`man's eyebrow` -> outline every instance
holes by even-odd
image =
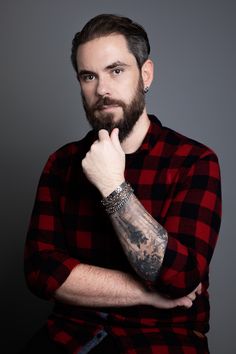
[[[120,61],[117,61],[111,64],[106,67],[105,66],[105,70],[108,70],[113,69],[120,66],[121,67],[128,67],[129,65],[125,63]],[[80,77],[84,75],[96,75],[96,73],[92,71],[84,69],[83,69],[79,71],[78,76],[80,76]]]
[[[87,75],[95,75],[95,73],[91,71],[87,70],[81,70],[78,72],[78,76]]]
[[[120,61],[117,61],[109,65],[105,68],[107,70],[112,69],[116,67],[121,66],[125,67],[129,66],[129,65],[125,63]]]

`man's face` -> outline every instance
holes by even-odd
[[[113,128],[118,127],[120,131],[119,136],[121,141],[125,139],[132,130],[132,128],[143,112],[145,104],[143,89],[143,81],[134,56],[129,51],[124,36],[118,35],[111,35],[94,39],[80,46],[78,50],[77,57],[78,69],[83,103],[88,120],[95,130],[106,129],[111,132]]]

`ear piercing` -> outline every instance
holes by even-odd
[[[149,87],[147,85],[144,89],[144,93],[146,94],[149,90]]]

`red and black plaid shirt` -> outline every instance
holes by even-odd
[[[94,338],[98,340],[106,333],[113,335],[123,353],[185,353],[190,354],[207,352],[207,340],[205,336],[197,335],[195,331],[206,333],[209,328],[208,271],[220,227],[221,205],[220,173],[217,158],[212,150],[163,126],[156,117],[150,115],[151,124],[148,132],[140,148],[135,153],[126,155],[125,179],[132,185],[135,194],[147,210],[168,232],[168,243],[161,271],[155,285],[157,290],[173,297],[179,297],[189,293],[202,281],[204,291],[195,301],[190,309],[178,308],[163,310],[148,306],[140,306],[117,308],[89,308],[56,303],[52,313],[48,320],[48,327],[51,337],[56,341],[64,344],[70,353],[77,353]],[[75,266],[82,263],[133,273],[110,222],[100,203],[101,196],[97,189],[86,179],[81,167],[81,161],[97,136],[91,132],[81,141],[68,144],[50,156],[41,176],[26,242],[25,261],[25,272],[28,285],[34,294],[45,299],[51,299],[55,291],[66,279]]]

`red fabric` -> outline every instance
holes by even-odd
[[[121,350],[125,353],[207,353],[207,341],[198,337],[193,331],[207,332],[209,328],[208,276],[209,266],[217,239],[220,225],[221,207],[220,173],[217,158],[213,151],[201,144],[185,137],[162,125],[156,117],[149,116],[151,123],[150,128],[139,150],[132,154],[126,155],[126,165],[125,178],[132,186],[137,197],[152,216],[167,229],[169,237],[163,264],[157,281],[153,284],[147,284],[172,297],[178,297],[190,293],[201,281],[203,285],[203,292],[195,301],[191,309],[176,308],[171,310],[161,310],[147,306],[96,309],[78,307],[57,303],[48,321],[48,328],[53,339],[62,343],[68,348],[68,352],[75,353],[97,333],[104,329],[116,337]],[[100,203],[101,195],[94,186],[89,183],[81,169],[81,161],[96,137],[91,131],[82,141],[68,144],[51,155],[41,175],[26,242],[25,255],[25,272],[28,285],[34,294],[45,299],[51,299],[56,289],[66,280],[73,268],[81,262],[102,267],[133,273],[109,220]]]

